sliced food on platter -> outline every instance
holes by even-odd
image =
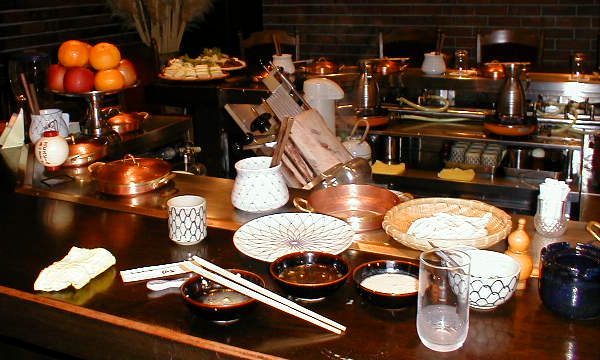
[[[241,226],[234,234],[233,241],[236,248],[247,256],[263,261],[270,262],[281,256],[294,252],[305,251],[317,251],[338,254],[350,247],[355,233],[349,224],[332,216],[312,213],[280,213],[257,218]]]
[[[184,55],[176,58],[170,59],[159,75],[159,78],[175,80],[208,80],[221,79],[230,75],[225,71],[231,71],[241,69],[246,67],[246,62],[222,53],[219,48],[212,48],[204,50],[203,54],[195,58]]]
[[[161,78],[177,80],[207,80],[224,78],[228,76],[228,73],[223,72],[220,66],[214,64],[210,64],[194,61],[186,56],[182,56],[182,57],[171,59],[159,75]]]
[[[203,50],[203,54],[196,58],[196,60],[214,63],[217,64],[224,70],[230,71],[242,69],[246,67],[246,63],[244,61],[234,57],[230,57],[229,55],[222,53],[220,49],[215,47],[216,48],[206,48]]]

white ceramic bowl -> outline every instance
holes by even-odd
[[[482,310],[489,310],[493,309],[509,300],[513,295],[517,286],[520,272],[520,264],[515,260],[509,256],[499,252],[484,250],[472,250],[467,252],[471,258],[469,299],[471,308]]]

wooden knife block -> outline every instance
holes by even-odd
[[[289,187],[301,188],[308,183],[315,177],[338,163],[344,163],[350,160],[352,156],[327,126],[321,115],[314,109],[308,109],[295,116],[288,142],[284,145],[285,149],[282,161],[283,172]],[[250,132],[250,124],[256,115],[250,108],[254,105],[244,104],[228,104],[225,108],[244,132]]]

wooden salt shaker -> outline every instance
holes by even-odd
[[[508,239],[509,248],[504,253],[515,259],[520,264],[521,268],[517,289],[521,290],[526,288],[527,280],[531,274],[533,269],[533,262],[532,258],[529,254],[530,238],[525,229],[526,220],[523,218],[518,219],[518,226],[516,230],[509,234]]]

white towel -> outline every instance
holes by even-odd
[[[72,285],[75,289],[79,289],[86,285],[90,280],[103,272],[116,263],[115,257],[107,250],[103,248],[88,249],[72,247],[67,255],[59,261],[54,263],[41,271],[34,284],[34,290],[39,291],[58,291],[66,288]]]

